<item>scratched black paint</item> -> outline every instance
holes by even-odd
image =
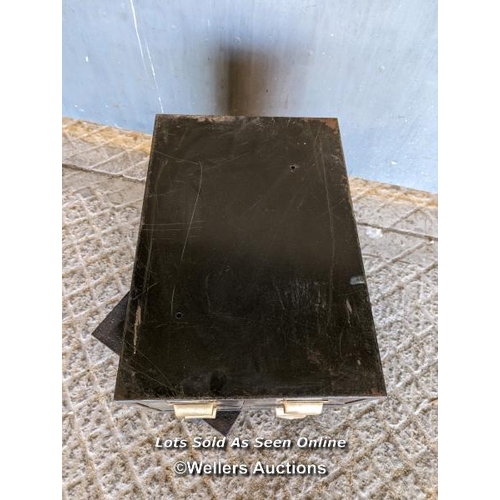
[[[158,115],[156,120],[129,303],[115,394],[116,400],[158,399],[371,396],[385,395],[385,387],[346,174],[337,120],[258,117],[197,117]]]

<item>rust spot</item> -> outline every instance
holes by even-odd
[[[205,122],[207,121],[216,123],[221,122],[228,122],[233,121],[238,118],[237,116],[223,115],[193,115],[171,114],[166,114],[161,116],[167,116],[173,118],[189,118],[196,121],[201,122]]]
[[[340,133],[339,132],[339,128],[338,119],[333,117],[325,117],[321,118],[313,117],[308,117],[306,118],[302,118],[306,121],[318,121],[323,123],[329,128],[336,134]]]
[[[324,123],[332,130],[336,133],[338,133],[339,126],[338,125],[338,119],[336,118],[319,118],[318,120]]]
[[[386,397],[387,395],[386,393],[379,390],[375,388],[371,388],[370,391],[373,396]]]

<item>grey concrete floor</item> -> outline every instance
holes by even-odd
[[[326,436],[349,441],[348,449],[286,450],[154,450],[156,437],[189,439],[216,435],[204,422],[178,421],[168,415],[113,403],[113,393],[118,357],[91,336],[93,330],[129,288],[151,137],[65,118],[63,128],[63,495],[70,499],[131,498],[263,498],[416,499],[437,498],[437,198],[433,195],[353,178],[350,182],[388,392],[386,401],[354,405],[300,421],[281,421],[268,411],[251,411],[241,415],[229,436],[252,439],[258,436],[273,439]],[[307,464],[325,464],[329,473],[323,476],[176,476],[172,470],[176,460],[222,461],[232,464],[257,462],[275,464],[290,461]]]

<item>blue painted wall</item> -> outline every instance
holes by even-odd
[[[151,133],[155,113],[280,115],[285,116],[334,116],[339,118],[347,163],[350,175],[437,192],[437,2],[433,0],[273,0],[121,0],[63,0],[63,115]]]

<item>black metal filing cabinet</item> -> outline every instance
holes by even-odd
[[[174,412],[179,418],[215,418],[218,412],[243,410],[247,408],[272,408],[279,417],[292,419],[321,413],[326,407],[386,396],[386,392],[351,199],[337,120],[314,118],[192,116],[157,115],[155,125],[130,294],[128,302],[114,399]]]

